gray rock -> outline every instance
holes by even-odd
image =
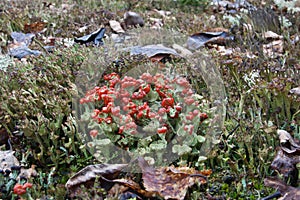
[[[137,13],[129,11],[124,14],[124,20],[126,27],[132,26],[137,27],[137,25],[142,26],[140,27],[144,26],[144,21],[142,17]]]

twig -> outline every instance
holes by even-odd
[[[238,124],[233,130],[229,132],[229,133],[225,139],[227,140],[229,137],[230,136],[240,127],[240,124]]]

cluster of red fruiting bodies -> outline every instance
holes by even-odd
[[[19,195],[21,195],[26,194],[27,190],[27,188],[32,188],[32,183],[26,183],[23,185],[22,185],[18,183],[14,186],[13,191],[13,193]]]
[[[104,79],[108,84],[101,87],[96,87],[86,93],[85,97],[80,100],[81,104],[92,102],[100,102],[100,108],[95,109],[92,118],[96,120],[99,124],[104,123],[108,124],[117,123],[118,125],[118,134],[123,134],[125,130],[128,133],[133,134],[137,134],[137,122],[145,119],[158,120],[162,125],[155,131],[159,134],[164,134],[168,132],[170,124],[165,122],[169,119],[178,119],[179,117],[183,118],[184,130],[191,134],[192,134],[194,128],[192,121],[196,118],[200,123],[208,117],[206,113],[202,113],[197,107],[199,103],[196,99],[189,83],[185,78],[181,77],[174,78],[171,80],[162,74],[157,74],[153,76],[151,74],[147,73],[142,74],[138,79],[128,76],[121,79],[117,73],[112,73],[104,76]],[[93,130],[89,133],[92,137],[96,137],[98,133],[98,130]],[[184,115],[179,116],[183,111],[184,108]]]

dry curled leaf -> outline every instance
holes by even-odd
[[[25,34],[21,32],[13,32],[11,33],[11,37],[13,40],[13,44],[19,44],[19,46],[24,46],[22,45],[28,46],[30,45],[32,41],[35,36],[35,34],[29,33]]]
[[[218,31],[216,32],[203,32],[194,34],[188,38],[187,45],[188,48],[192,50],[194,50],[199,49],[199,48],[208,44],[214,44],[223,45],[229,40],[233,40],[233,36],[232,38],[227,32],[223,31]]]
[[[287,179],[290,179],[291,182],[297,182],[298,176],[298,171],[296,165],[299,161],[299,156],[293,157],[294,156],[290,156],[281,149],[279,149],[274,159],[271,164],[271,168],[278,171],[281,174]]]
[[[145,55],[150,58],[155,56],[158,55],[170,55],[179,56],[179,54],[174,49],[166,47],[160,44],[156,45],[147,45],[142,47],[140,46],[136,46],[128,48],[130,51],[130,55],[137,55],[142,54],[140,55]]]
[[[44,30],[47,23],[46,22],[39,21],[29,24],[25,23],[27,24],[24,24],[24,31],[27,33],[38,33],[43,31]]]
[[[292,185],[296,185],[298,178],[298,170],[296,166],[300,161],[300,146],[288,132],[284,130],[277,130],[277,132],[280,142],[280,149],[279,147],[275,157],[271,164],[271,168],[278,171],[283,175],[286,180],[289,180]]]
[[[194,169],[185,167],[181,168],[169,167],[154,168],[148,165],[148,164],[143,158],[139,158],[139,164],[142,170],[143,185],[148,192],[154,192],[158,194],[165,199],[172,199],[183,200],[185,197],[188,188],[197,183],[206,183],[206,176],[203,175],[201,171],[198,171]],[[205,173],[210,174],[211,172],[206,171]]]
[[[274,159],[271,164],[271,168],[278,171],[281,175],[282,174],[286,181],[287,179],[291,185],[295,185],[297,184],[298,176],[298,170],[296,166],[300,161],[300,146],[288,132],[284,130],[277,130],[277,132],[280,142],[280,147],[277,148],[277,153]]]
[[[103,39],[106,29],[105,28],[101,28],[96,31],[84,36],[77,38],[76,37],[74,41],[78,43],[83,44],[91,43],[91,42],[98,46],[101,45],[105,44],[104,43],[102,39]]]
[[[295,200],[300,199],[300,188],[296,188],[291,186],[288,186],[286,183],[279,179],[277,178],[269,177],[264,179],[264,184],[269,187],[271,187],[280,191],[281,196],[280,200]]]
[[[300,151],[300,145],[296,143],[292,136],[286,131],[284,130],[277,130],[277,134],[278,134],[282,150],[289,154],[297,152],[299,153]]]
[[[9,48],[9,55],[10,55],[16,58],[21,59],[27,56],[28,56],[32,55],[37,56],[41,54],[41,52],[37,50],[31,50],[29,47],[25,46],[20,46],[18,47],[14,46],[13,48]]]
[[[13,43],[9,44],[7,48],[8,48],[9,54],[10,55],[19,59],[20,59],[29,55],[36,55],[36,56],[41,54],[41,52],[37,50],[32,50],[28,47],[31,43],[35,35],[30,33],[25,34],[20,32],[13,32],[12,31],[11,36],[13,40]]]
[[[126,187],[132,191],[133,191],[141,196],[149,198],[159,195],[155,192],[153,192],[142,189],[139,184],[129,179],[116,179],[112,181],[115,183],[117,183],[117,185],[121,185]],[[118,191],[118,194],[123,193],[127,190],[123,190],[123,192]],[[115,193],[116,195],[116,192]]]
[[[68,180],[65,186],[68,190],[70,194],[71,197],[76,196],[76,194],[80,192],[80,187],[83,185],[87,188],[93,187],[95,182],[96,178],[99,177],[100,184],[102,188],[108,190],[115,184],[111,181],[116,178],[122,170],[123,169],[128,165],[126,164],[97,164],[95,165],[90,165],[84,168],[78,172]]]

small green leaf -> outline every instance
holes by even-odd
[[[199,156],[198,158],[198,162],[201,162],[207,160],[207,157],[203,156]]]
[[[206,139],[206,138],[200,135],[197,135],[196,138],[198,141],[198,142],[203,143]]]
[[[43,125],[40,125],[39,129],[38,133],[39,131],[39,135],[43,136],[47,134],[47,130],[45,129],[47,129],[45,125],[46,124],[41,124]]]
[[[152,143],[152,145],[151,143],[149,147],[154,150],[164,150],[166,147],[166,143],[159,141],[155,142]]]
[[[192,148],[186,145],[174,145],[172,149],[172,152],[175,153],[176,153],[180,156],[181,156],[188,153],[192,151]]]
[[[100,139],[102,140],[97,140],[95,141],[96,145],[103,146],[103,145],[107,145],[111,143],[110,139]]]
[[[157,100],[159,96],[157,92],[152,90],[152,88],[145,98],[147,101],[152,102],[156,101]]]

